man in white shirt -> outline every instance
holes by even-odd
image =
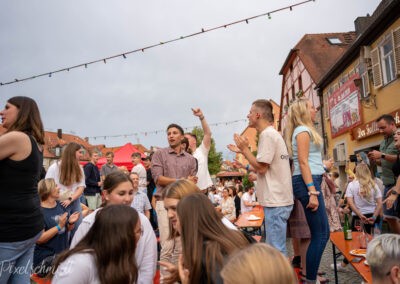
[[[198,168],[196,176],[198,177],[197,185],[202,192],[206,192],[207,188],[213,185],[208,168],[208,156],[211,145],[211,131],[200,108],[192,109],[194,115],[199,118],[201,123],[204,135],[201,143],[199,147],[197,147],[197,138],[195,134],[191,133],[185,133],[185,138],[187,138],[189,143],[189,147],[193,156],[197,159]]]
[[[134,152],[136,153],[132,153],[131,158],[132,158],[132,162],[134,165],[134,166],[131,171],[131,173],[137,173],[139,177],[139,183],[138,190],[143,193],[147,195],[147,173],[145,167],[142,165],[141,160],[141,154],[138,152]]]
[[[254,101],[247,117],[249,121],[249,127],[256,128],[259,135],[257,153],[257,157],[250,151],[248,138],[234,134],[234,140],[236,145],[228,145],[228,148],[232,151],[243,154],[249,162],[247,168],[257,174],[257,194],[258,200],[264,209],[266,229],[266,242],[268,243],[286,255],[287,254],[286,243],[286,238],[287,222],[293,207],[293,194],[289,161],[289,157],[286,145],[280,133],[274,129],[274,121],[273,108],[271,102],[264,99]]]
[[[256,198],[254,192],[254,187],[252,187],[248,189],[248,191],[243,194],[241,198],[241,212],[243,213],[248,212],[252,210],[254,206],[259,205],[257,201],[256,203]]]

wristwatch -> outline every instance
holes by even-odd
[[[68,200],[72,202],[72,197],[68,197]]]
[[[385,155],[386,156],[383,152],[381,155],[381,159],[385,159]]]

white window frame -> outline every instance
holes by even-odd
[[[393,42],[392,37],[391,35],[387,35],[379,46],[381,68],[382,74],[383,84],[385,85],[391,82],[396,79],[396,72],[393,48]],[[390,48],[390,49],[385,55],[385,53],[384,47],[386,46]]]

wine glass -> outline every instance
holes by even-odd
[[[362,224],[360,219],[356,219],[354,223],[354,226],[357,231],[360,232],[362,231]]]

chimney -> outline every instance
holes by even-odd
[[[355,21],[354,20],[355,30],[357,36],[363,33],[364,30],[369,26],[372,21],[372,19],[370,15],[368,13],[367,16],[363,17],[357,17]]]
[[[57,137],[60,139],[62,139],[62,129],[57,129]]]

